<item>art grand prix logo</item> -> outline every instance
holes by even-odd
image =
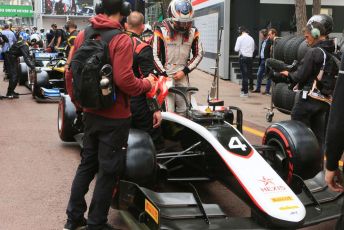
[[[276,185],[272,178],[269,178],[264,176],[261,178],[263,179],[257,180],[263,184],[263,187],[260,187],[260,190],[265,193],[272,193],[284,191],[286,190],[286,187],[282,185]]]
[[[260,180],[258,180],[264,183],[264,186],[268,186],[270,183],[273,187],[274,185],[274,183],[272,178],[267,178],[263,176],[264,177]]]

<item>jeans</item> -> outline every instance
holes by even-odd
[[[84,127],[83,148],[81,152],[81,162],[78,166],[74,180],[72,184],[71,193],[66,213],[69,221],[78,222],[84,218],[84,214],[87,209],[87,205],[84,196],[88,192],[90,183],[94,178],[96,174],[98,174],[91,203],[89,208],[87,224],[89,230],[96,230],[101,229],[107,222],[107,218],[115,186],[118,179],[124,171],[125,167],[125,157],[130,125],[130,119],[110,119],[87,113],[83,116]]]
[[[251,80],[252,82],[252,70],[253,58],[248,57],[240,56],[240,68],[242,75],[242,89],[243,93],[247,94],[248,92],[248,81]]]
[[[263,79],[265,75],[265,60],[261,60],[260,63],[257,74],[257,84],[256,89],[257,91],[261,91],[261,84]],[[271,79],[268,79],[267,82],[265,92],[268,93],[270,92],[271,84]]]

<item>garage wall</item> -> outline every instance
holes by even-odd
[[[220,27],[224,27],[224,31],[222,35],[221,52],[219,68],[219,74],[221,78],[225,79],[229,79],[228,56],[229,52],[229,25],[224,23],[226,15],[225,14],[225,9],[226,5],[224,0],[217,0],[213,1],[197,1],[203,3],[194,5],[195,11],[194,19],[194,23],[200,32],[200,39],[203,45],[203,48],[205,52],[204,57],[198,68],[204,71],[209,73],[214,74],[214,69],[211,67],[215,67],[216,61],[218,38],[218,34]]]

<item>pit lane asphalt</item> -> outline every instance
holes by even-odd
[[[58,230],[62,229],[66,219],[65,210],[69,196],[71,184],[80,158],[79,154],[80,150],[77,144],[61,143],[57,133],[57,103],[36,103],[30,95],[23,95],[18,99],[8,100],[10,99],[0,100],[0,223],[0,230]],[[229,191],[217,182],[213,182],[199,186],[201,196],[204,201],[218,203],[228,216],[250,216],[250,209]],[[246,115],[245,125],[263,132],[267,124],[259,126],[257,115],[256,109],[243,105]],[[206,94],[203,88],[209,88],[212,79],[204,74],[197,74],[197,84],[201,91],[201,96]],[[122,223],[118,217],[115,210],[110,210],[109,217],[109,222],[115,226],[121,227]],[[313,230],[333,229],[334,221],[306,229]],[[228,82],[223,82],[229,92],[239,92],[238,86]],[[0,94],[5,94],[8,83],[2,81],[4,75],[0,74]],[[261,143],[261,138],[246,132],[248,140],[254,143]],[[25,87],[19,86],[16,91],[20,93],[30,93]],[[231,102],[242,100],[232,97]],[[89,201],[92,193],[87,194],[87,200]],[[93,192],[93,183],[89,190]],[[191,76],[192,81],[196,79],[195,76]]]

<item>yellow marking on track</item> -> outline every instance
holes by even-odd
[[[264,132],[262,132],[258,130],[251,128],[247,126],[243,126],[243,130],[254,135],[259,137],[263,137],[264,136]]]

